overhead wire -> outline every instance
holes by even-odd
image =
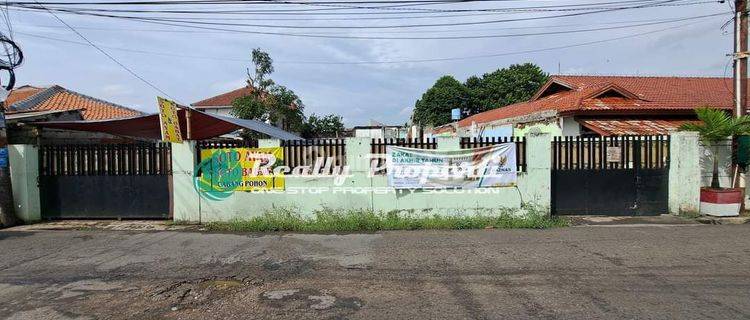
[[[77,35],[91,46],[98,50],[101,53],[114,62],[129,73],[153,89],[171,99],[176,100],[170,96],[170,95],[160,88],[137,73],[133,70],[122,63],[111,55],[106,51],[95,44],[69,24],[59,17],[53,12],[48,10],[49,13],[57,20]]]

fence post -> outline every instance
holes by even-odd
[[[11,180],[13,192],[14,202],[16,206],[15,211],[18,218],[27,223],[41,220],[40,194],[38,185],[39,173],[39,150],[37,146],[31,145],[9,145],[9,155],[11,170]]]
[[[262,148],[275,147],[280,147],[281,145],[281,140],[277,139],[259,139],[258,142],[258,147]]]
[[[530,132],[525,134],[526,140],[526,160],[527,170],[525,179],[526,183],[519,185],[519,189],[523,195],[523,203],[532,205],[544,211],[549,212],[551,205],[551,168],[552,136],[548,133],[534,132]]]
[[[200,201],[200,196],[194,188],[193,174],[197,163],[197,158],[195,145],[196,141],[185,141],[182,143],[172,143],[172,170],[173,218],[175,221],[196,222],[201,222]]]
[[[679,214],[683,212],[698,212],[700,204],[701,173],[699,145],[699,135],[695,132],[675,132],[670,135],[670,157],[668,183],[668,198],[669,212],[672,214]]]
[[[437,137],[437,149],[440,150],[458,150],[462,149],[460,144],[461,138],[457,137]]]

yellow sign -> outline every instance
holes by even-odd
[[[179,119],[177,113],[177,105],[175,102],[159,97],[157,97],[159,108],[159,112],[162,140],[170,142],[182,143],[183,141],[179,124]]]
[[[279,147],[269,147],[267,148],[242,148],[208,149],[201,150],[201,159],[199,167],[200,173],[199,184],[202,192],[212,192],[255,191],[264,190],[283,190],[286,186],[283,172],[274,173],[275,168],[283,165],[283,149]]]

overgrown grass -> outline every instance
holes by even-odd
[[[280,231],[303,232],[341,232],[391,230],[444,229],[520,228],[530,228],[537,229],[568,226],[568,220],[556,217],[552,217],[538,210],[531,208],[524,208],[525,215],[513,215],[511,211],[501,210],[474,215],[418,215],[407,212],[378,212],[367,210],[324,209],[316,211],[312,216],[301,215],[298,210],[287,208],[277,208],[260,216],[242,220],[235,220],[227,222],[211,222],[206,224],[207,229],[213,231],[226,231],[263,232]]]

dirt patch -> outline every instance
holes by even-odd
[[[260,295],[260,299],[266,304],[275,308],[291,308],[300,309],[298,308],[317,310],[340,309],[347,309],[358,310],[363,306],[363,302],[359,298],[353,297],[338,297],[329,291],[325,290],[309,289],[284,289],[280,290],[273,290],[264,292]]]

